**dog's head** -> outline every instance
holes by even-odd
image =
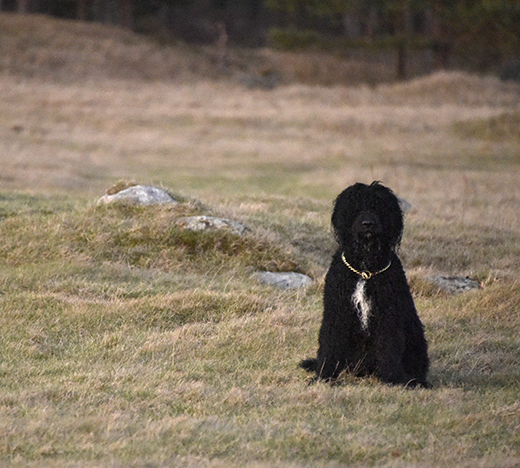
[[[342,249],[362,261],[369,257],[382,259],[397,248],[401,239],[403,228],[403,216],[398,199],[390,189],[377,182],[367,185],[358,183],[347,188],[336,199],[332,217],[332,224],[336,238]],[[373,263],[368,259],[368,263]]]

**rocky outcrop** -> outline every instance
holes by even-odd
[[[181,228],[196,231],[202,231],[212,229],[221,229],[228,230],[238,235],[242,235],[251,229],[237,222],[227,219],[201,215],[203,216],[196,216],[180,218],[176,220],[175,224]]]
[[[140,185],[135,185],[114,194],[107,194],[98,200],[98,204],[107,204],[117,202],[123,202],[135,205],[148,205],[171,204],[179,203],[166,192],[155,187]]]
[[[258,272],[254,274],[254,277],[258,279],[262,283],[278,287],[282,289],[291,289],[302,288],[308,286],[313,282],[311,278],[303,274],[292,272],[286,272],[278,273],[265,271],[267,272]]]
[[[480,288],[480,283],[467,277],[449,276],[429,276],[427,279],[436,286],[446,292],[451,294],[455,294],[465,292],[471,290]]]

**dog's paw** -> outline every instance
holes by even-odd
[[[414,388],[419,388],[430,389],[434,387],[430,384],[430,383],[425,380],[422,380],[412,379],[405,384],[405,388],[416,389]]]
[[[312,358],[303,360],[299,363],[299,367],[309,372],[316,372],[317,360],[318,359]]]

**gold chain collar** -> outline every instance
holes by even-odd
[[[350,265],[345,258],[345,257],[344,253],[342,253],[341,257],[344,263],[350,270],[359,275],[365,280],[369,280],[370,279],[374,276],[384,272],[385,271],[391,266],[391,260],[389,263],[386,267],[379,271],[373,273],[369,271],[363,271],[361,272],[357,270]]]

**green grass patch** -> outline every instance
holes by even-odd
[[[469,121],[459,122],[453,124],[455,130],[461,134],[467,137],[477,138],[485,140],[496,141],[520,141],[520,112],[504,112],[497,116],[484,119],[478,119]]]

